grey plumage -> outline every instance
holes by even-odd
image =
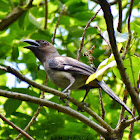
[[[64,91],[67,91],[69,89],[75,90],[80,89],[85,89],[86,91],[86,96],[88,92],[88,91],[93,88],[97,88],[101,87],[112,99],[116,101],[121,105],[135,118],[132,113],[131,111],[121,99],[109,88],[103,80],[101,81],[95,80],[91,82],[87,85],[85,85],[85,83],[88,77],[96,71],[96,68],[93,68],[87,65],[72,58],[64,56],[60,56],[60,55],[56,49],[52,44],[47,41],[41,40],[35,40],[37,41],[31,40],[24,40],[24,42],[31,44],[31,46],[27,46],[24,48],[30,49],[40,61],[43,65],[47,74],[51,81],[59,87],[64,89]]]

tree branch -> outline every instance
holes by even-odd
[[[65,5],[63,5],[58,18],[57,21],[56,26],[54,31],[52,40],[52,44],[54,44],[55,37],[57,28],[58,28],[58,23],[59,25],[60,18],[65,8]]]
[[[121,110],[118,123],[119,125],[120,123],[123,119],[125,111],[124,107],[121,107]],[[128,93],[126,89],[124,92],[123,102],[126,104],[128,94],[127,96],[127,92]]]
[[[104,109],[102,97],[101,88],[99,88],[99,98],[101,107],[102,113],[102,118],[104,121],[105,113],[105,109]]]
[[[122,30],[122,0],[118,0],[119,12],[118,26],[117,28],[118,32],[120,32],[121,34]]]
[[[105,109],[104,109],[102,97],[101,88],[99,88],[99,98],[102,112],[102,118],[104,121],[105,113]],[[100,135],[100,140],[104,140],[105,139],[101,136]]]
[[[134,123],[135,122],[131,123],[129,133],[128,140],[132,140],[132,135],[134,127]],[[133,106],[133,113],[135,116],[135,106]]]
[[[25,129],[23,130],[27,132],[32,124],[33,124],[38,116],[42,109],[42,105],[41,107],[40,104],[37,110],[28,124],[25,128]],[[14,139],[17,140],[22,137],[22,134],[21,133]],[[44,93],[44,91],[42,91],[41,95],[41,99],[44,99],[45,98]],[[46,74],[44,86],[45,85],[46,87],[47,83],[47,76]]]
[[[82,47],[83,49],[84,40],[86,32],[86,31],[88,28],[93,19],[94,19],[101,9],[101,7],[95,14],[92,18],[91,16],[91,18],[88,22],[84,29],[82,36],[82,38],[79,49],[78,48],[77,60],[79,60],[81,55]]]
[[[125,47],[124,52],[122,58],[123,59],[124,59],[128,51],[129,45],[130,47],[131,38],[132,38],[130,26],[130,21],[132,10],[133,4],[133,0],[131,0],[131,1],[129,9],[128,24],[128,31],[129,37]]]
[[[114,32],[113,22],[113,18],[111,12],[110,7],[106,0],[99,0],[99,2],[101,6],[104,13],[104,17],[106,22],[107,28],[108,33],[111,46],[115,59],[117,63],[118,68],[122,79],[126,87],[126,88],[130,95],[133,103],[135,106],[137,110],[139,115],[140,115],[140,101],[138,96],[135,92],[127,74],[125,70],[125,68],[123,64],[123,62],[118,51],[115,37]]]
[[[28,4],[28,5],[23,8],[22,8],[19,6],[18,6],[12,10],[12,11],[8,16],[1,20],[0,21],[0,31],[4,30],[11,24],[16,21],[19,17],[23,15],[23,13],[24,13],[29,10],[32,6],[32,4],[33,0],[30,0]]]
[[[69,97],[65,94],[59,91],[48,87],[43,85],[41,85],[27,78],[21,74],[16,70],[10,67],[5,67],[0,65],[0,69],[5,70],[3,71],[9,72],[17,77],[23,81],[24,81],[33,86],[34,87],[35,87],[43,91],[51,93],[57,96],[61,96],[60,97],[68,100],[78,107],[83,109],[83,110],[89,114],[101,124],[108,132],[112,132],[113,131],[111,127],[99,116],[89,108],[85,106],[80,102],[79,102],[73,98],[71,97]]]
[[[10,121],[2,115],[0,113],[0,118],[5,122],[11,126],[16,130],[24,135],[27,139],[32,140],[34,140],[32,137],[23,130],[17,126],[12,122]]]
[[[47,25],[48,15],[48,2],[49,1],[45,0],[45,20],[44,29],[46,30],[47,29]]]
[[[109,42],[105,37],[104,39],[103,33],[97,24],[96,26],[95,24],[94,28],[95,28],[99,31],[100,35],[104,40],[111,49],[111,46]]]
[[[32,96],[27,95],[25,94],[14,92],[2,90],[0,88],[0,96],[4,96],[5,97],[14,99],[19,100],[26,101],[44,106],[57,110],[60,112],[62,112],[76,118],[82,122],[86,124],[93,129],[103,136],[106,137],[107,137],[107,130],[102,127],[82,114],[68,107],[60,105],[56,103],[42,99]]]

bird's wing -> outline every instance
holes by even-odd
[[[55,69],[62,71],[66,71],[80,74],[89,76],[89,75],[93,74],[96,70],[96,69],[89,66],[83,63],[78,61],[75,59],[68,57],[63,56],[60,56],[56,57],[49,59],[48,63],[50,68]]]

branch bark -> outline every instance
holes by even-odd
[[[28,124],[25,128],[24,131],[27,132],[32,124],[36,121],[36,119],[41,111],[42,110],[42,106],[39,105],[39,106],[37,110]],[[23,135],[21,133],[14,139],[16,140],[20,139]],[[44,91],[42,91],[41,95],[41,99],[44,99],[45,98],[44,93]],[[47,84],[47,76],[46,74],[44,85],[46,86]]]
[[[117,28],[118,32],[120,32],[121,34],[122,30],[122,0],[118,0],[119,12],[118,26]]]
[[[47,28],[48,16],[48,2],[49,1],[45,0],[45,17],[44,30],[48,29]]]
[[[19,100],[26,101],[44,106],[57,110],[60,112],[62,112],[76,118],[82,122],[86,124],[90,127],[96,131],[101,135],[104,137],[107,137],[108,135],[108,134],[107,130],[102,127],[82,114],[66,106],[63,106],[53,102],[42,99],[32,96],[27,95],[20,93],[8,91],[2,90],[0,88],[0,96],[4,96],[5,97],[14,99]]]
[[[25,8],[18,6],[15,8],[13,8],[12,12],[6,17],[4,19],[0,20],[0,31],[2,31],[6,29],[9,25],[16,21],[19,17],[23,15],[23,13],[24,13],[29,10],[32,6],[32,4],[33,0],[30,0],[28,4],[26,5],[28,6],[23,7]]]
[[[35,87],[43,91],[51,93],[57,96],[61,96],[60,97],[68,100],[74,104],[75,105],[81,108],[86,112],[89,114],[101,124],[108,132],[112,132],[113,130],[104,120],[89,108],[85,106],[80,102],[79,102],[71,97],[69,97],[65,94],[59,91],[48,87],[43,85],[41,85],[27,78],[21,74],[16,70],[10,67],[5,67],[0,65],[0,69],[5,70],[3,71],[9,72],[17,77],[23,81],[24,81],[33,86],[34,87]]]

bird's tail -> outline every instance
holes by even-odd
[[[109,88],[103,80],[101,81],[96,80],[96,81],[99,85],[111,98],[116,101],[126,109],[132,116],[135,120],[136,120],[136,119],[132,112],[131,111],[121,99]]]

